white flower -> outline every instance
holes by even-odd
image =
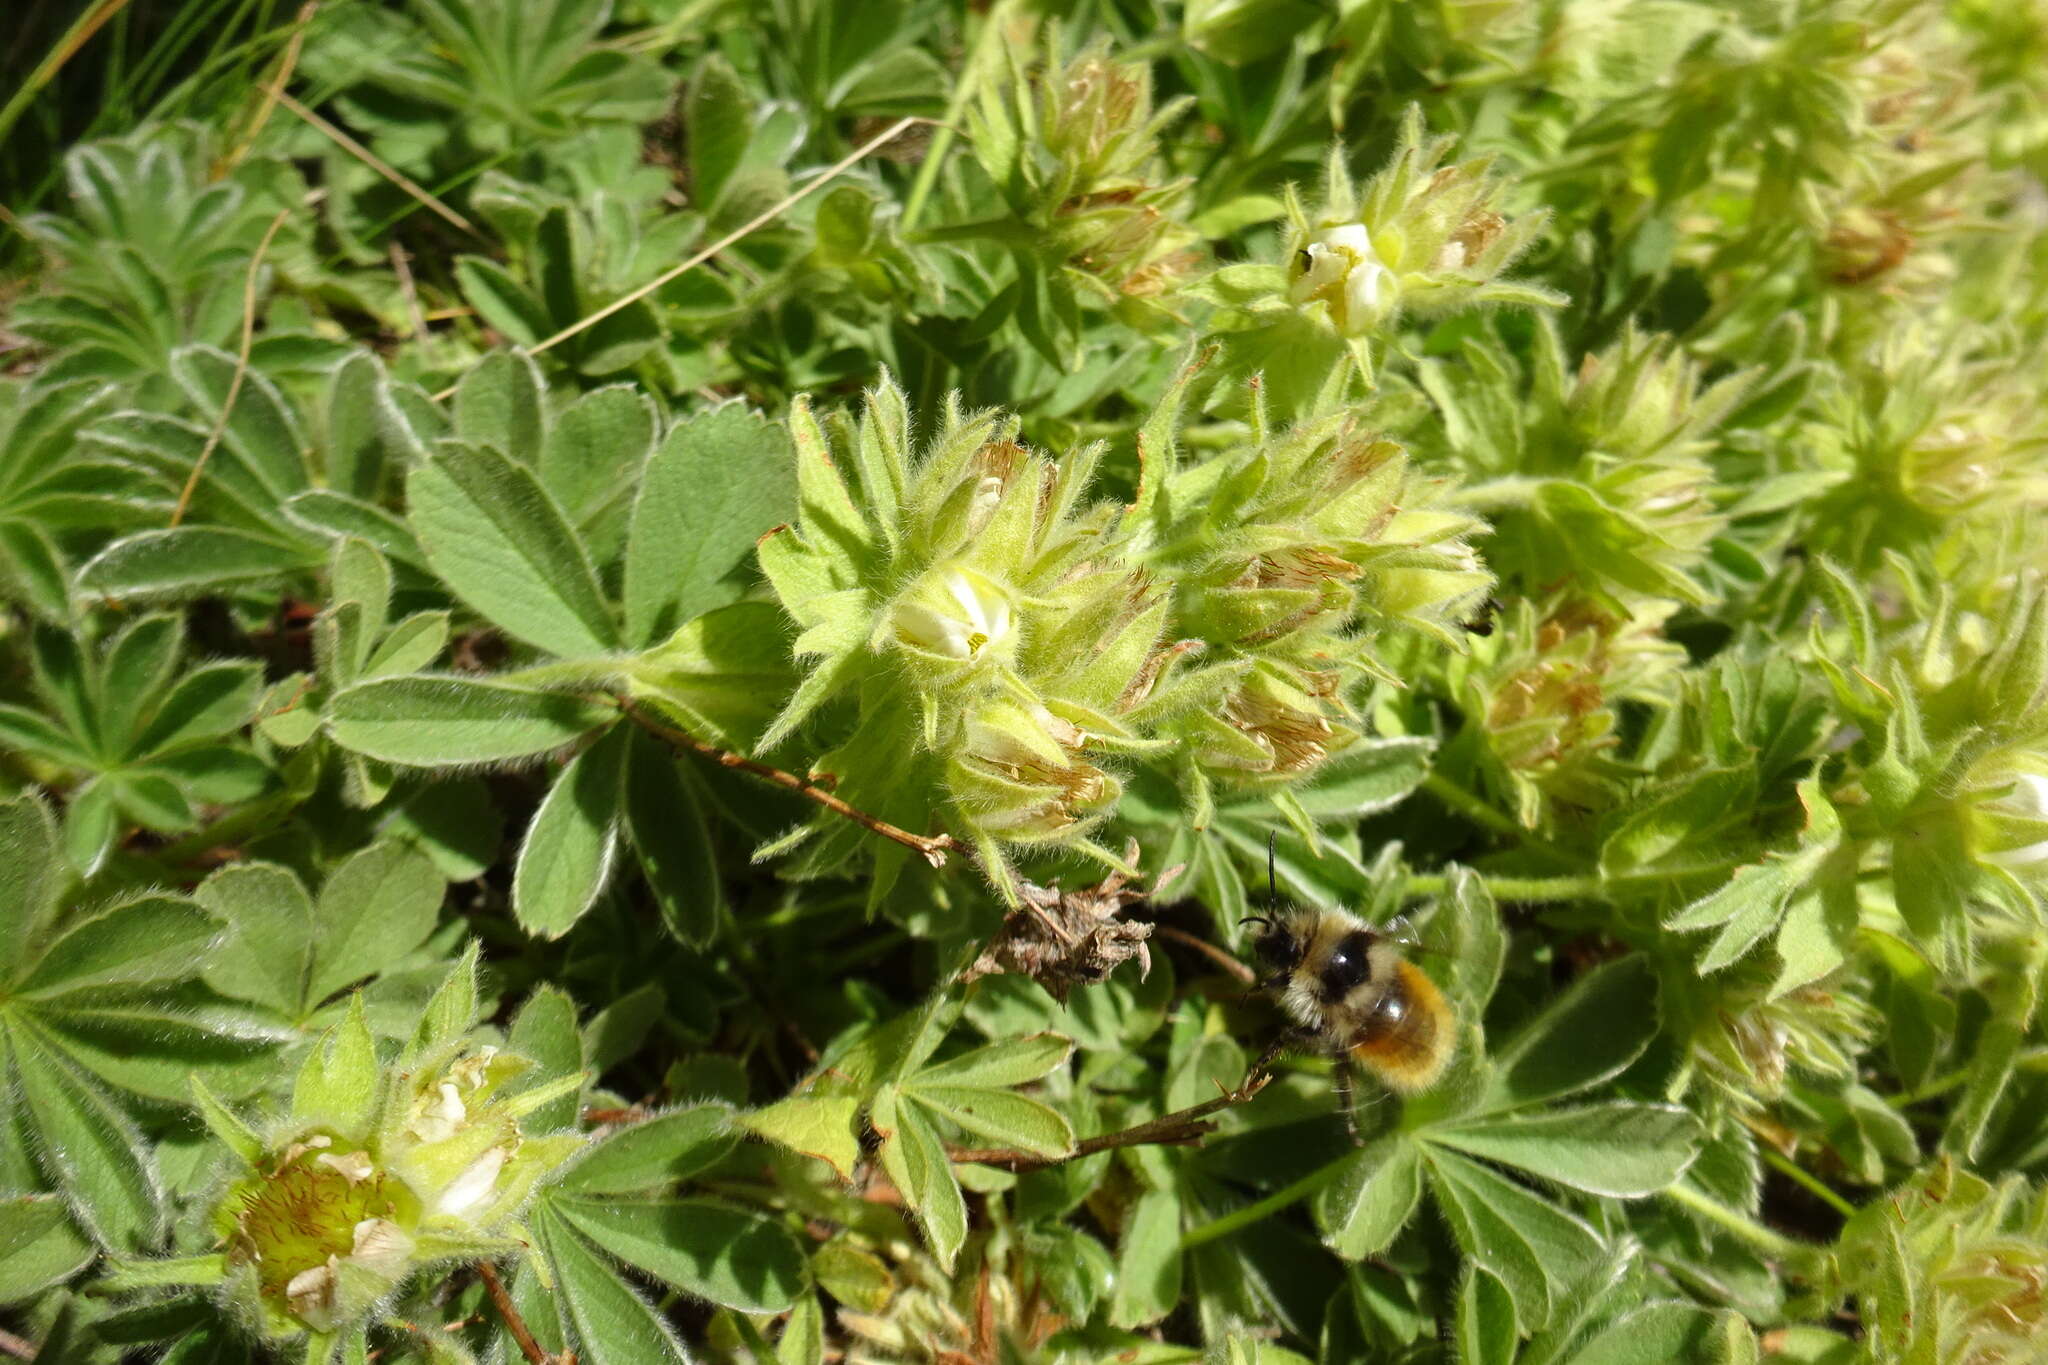
[[[353,1184],[358,1184],[375,1174],[375,1167],[366,1152],[359,1151],[338,1156],[330,1153],[322,1153],[315,1156],[315,1163],[333,1170],[343,1175]]]
[[[287,1301],[293,1314],[316,1330],[325,1330],[333,1326],[337,1258],[330,1255],[325,1263],[313,1266],[296,1274],[287,1284],[285,1290]]]
[[[1002,645],[1012,633],[1013,621],[1009,598],[1000,587],[970,570],[954,569],[945,573],[941,581],[946,595],[934,606],[927,601],[909,600],[899,603],[894,612],[894,626],[901,641],[930,653],[961,661],[973,660]]]
[[[359,1221],[353,1228],[353,1246],[350,1259],[389,1275],[403,1266],[413,1249],[413,1239],[395,1223],[383,1218],[369,1218]]]
[[[447,1186],[437,1202],[437,1212],[450,1215],[461,1215],[483,1203],[493,1192],[507,1157],[507,1150],[502,1147],[492,1147],[478,1157]]]
[[[2016,774],[2013,794],[2002,804],[2008,813],[2030,820],[2048,819],[2048,776],[2030,772]],[[1989,860],[2005,867],[2028,866],[2048,862],[2048,839],[1990,854]]]
[[[415,1102],[418,1111],[408,1125],[408,1130],[421,1141],[431,1143],[452,1136],[467,1119],[467,1111],[455,1084],[443,1080],[432,1098],[424,1097]]]
[[[1381,260],[1364,224],[1349,224],[1323,230],[1312,238],[1296,258],[1300,273],[1290,288],[1290,299],[1299,305],[1320,299],[1328,305],[1333,322],[1345,335],[1360,335],[1378,323],[1395,283],[1391,272]]]

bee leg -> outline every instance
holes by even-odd
[[[1333,1073],[1337,1098],[1353,1145],[1363,1147],[1363,1142],[1356,1120],[1356,1102],[1353,1067],[1347,1057],[1340,1056],[1335,1061]]]
[[[1246,1073],[1245,1085],[1249,1086],[1269,1073],[1273,1063],[1281,1053],[1302,1043],[1305,1036],[1301,1030],[1289,1028],[1277,1035]]]

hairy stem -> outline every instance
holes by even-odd
[[[630,700],[620,699],[621,710],[645,730],[670,743],[737,770],[744,771],[802,796],[878,834],[918,852],[935,868],[944,866],[947,853],[963,847],[949,835],[918,835],[859,810],[814,782],[723,748],[651,717]]]
[[[1816,1177],[1771,1147],[1761,1145],[1760,1150],[1765,1163],[1798,1184],[1844,1217],[1851,1217],[1857,1212],[1856,1207]]]
[[[477,1268],[487,1292],[499,1314],[530,1365],[574,1365],[574,1354],[570,1352],[559,1358],[551,1355],[541,1347],[531,1332],[490,1262],[480,1262]]]
[[[1069,1155],[1050,1157],[1014,1149],[949,1149],[948,1158],[956,1163],[999,1166],[1012,1171],[1035,1169],[1059,1164],[1107,1150],[1129,1146],[1159,1144],[1174,1145],[1193,1142],[1213,1131],[1215,1124],[1203,1121],[1210,1115],[1254,1098],[1272,1078],[1262,1072],[1249,1076],[1238,1089],[1222,1093],[1212,1100],[1113,1132],[1083,1139]]]
[[[1181,1239],[1181,1250],[1188,1250],[1226,1236],[1262,1220],[1310,1196],[1331,1180],[1344,1164],[1340,1160],[1320,1168],[1261,1199],[1189,1230]]]
[[[1490,892],[1500,901],[1553,902],[1599,899],[1629,885],[1723,875],[1742,865],[1739,861],[1719,861],[1712,863],[1607,875],[1598,873],[1549,877],[1521,877],[1480,874]],[[1404,894],[1411,899],[1440,894],[1446,889],[1448,878],[1441,873],[1418,873],[1409,875]]]
[[[1665,1197],[1733,1233],[1766,1255],[1785,1260],[1805,1258],[1814,1248],[1781,1234],[1703,1194],[1685,1183],[1679,1181],[1663,1191]]]

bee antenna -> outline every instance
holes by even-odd
[[[1269,909],[1277,905],[1276,857],[1277,831],[1272,829],[1269,833],[1268,848],[1268,860],[1269,882],[1268,901]]]

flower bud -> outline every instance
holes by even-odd
[[[458,964],[426,1009],[419,1037],[393,1061],[380,1065],[358,996],[345,1017],[309,1053],[293,1085],[290,1114],[266,1134],[247,1127],[194,1081],[194,1097],[207,1124],[241,1163],[212,1209],[211,1224],[222,1249],[208,1272],[178,1282],[215,1284],[224,1304],[267,1339],[331,1332],[368,1320],[414,1271],[429,1263],[500,1256],[525,1249],[506,1233],[539,1181],[563,1165],[584,1143],[580,1133],[535,1136],[522,1131],[522,1118],[583,1083],[580,1075],[564,1076],[507,1095],[504,1083],[532,1068],[532,1062],[489,1046],[465,1047],[465,1036],[475,1024],[474,954]],[[166,1283],[161,1263],[140,1262],[121,1272],[137,1284]]]

